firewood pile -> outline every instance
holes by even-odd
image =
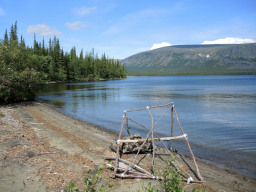
[[[134,134],[132,134],[128,137],[124,137],[123,140],[138,140],[138,142],[124,142],[120,148],[120,150],[119,152],[123,154],[137,153],[138,152],[140,147],[143,143],[143,140],[146,138],[142,138],[140,134],[138,133]],[[142,147],[140,151],[140,153],[145,153],[152,152],[153,148],[152,146],[152,142],[147,141]],[[109,148],[114,152],[116,152],[117,148],[117,146],[116,142],[112,142]]]

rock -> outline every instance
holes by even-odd
[[[26,156],[29,158],[31,158],[35,156],[35,153],[31,151],[29,151]]]

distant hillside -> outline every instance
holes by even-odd
[[[126,71],[127,69],[129,75],[182,75],[205,74],[256,74],[256,43],[251,44],[215,45],[181,45],[165,47],[157,49],[136,54],[129,57],[120,62],[125,65]]]

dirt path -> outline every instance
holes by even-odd
[[[69,182],[73,182],[83,190],[83,182],[85,174],[89,169],[96,170],[100,164],[104,163],[103,156],[111,142],[116,139],[116,135],[98,127],[83,122],[65,115],[43,104],[35,103],[30,103],[0,107],[0,111],[3,115],[0,119],[0,191],[63,191],[68,188]],[[248,179],[221,169],[209,164],[199,162],[199,166],[202,176],[206,179],[207,184],[200,187],[209,191],[256,191],[256,184],[255,180]],[[146,186],[149,180],[130,180],[112,179],[110,176],[112,172],[105,168],[101,176],[103,177],[102,184],[112,183],[115,186],[109,191],[133,191],[142,190],[142,185]],[[185,190],[191,191],[195,184],[191,185],[183,184]],[[152,183],[158,185],[156,181]],[[188,163],[191,160],[187,159]]]

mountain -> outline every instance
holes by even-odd
[[[165,47],[157,49],[136,54],[122,60],[121,63],[125,65],[126,71],[127,69],[129,75],[176,75],[211,74],[256,74],[256,43],[252,43],[250,44],[245,44],[201,45],[180,45]]]

